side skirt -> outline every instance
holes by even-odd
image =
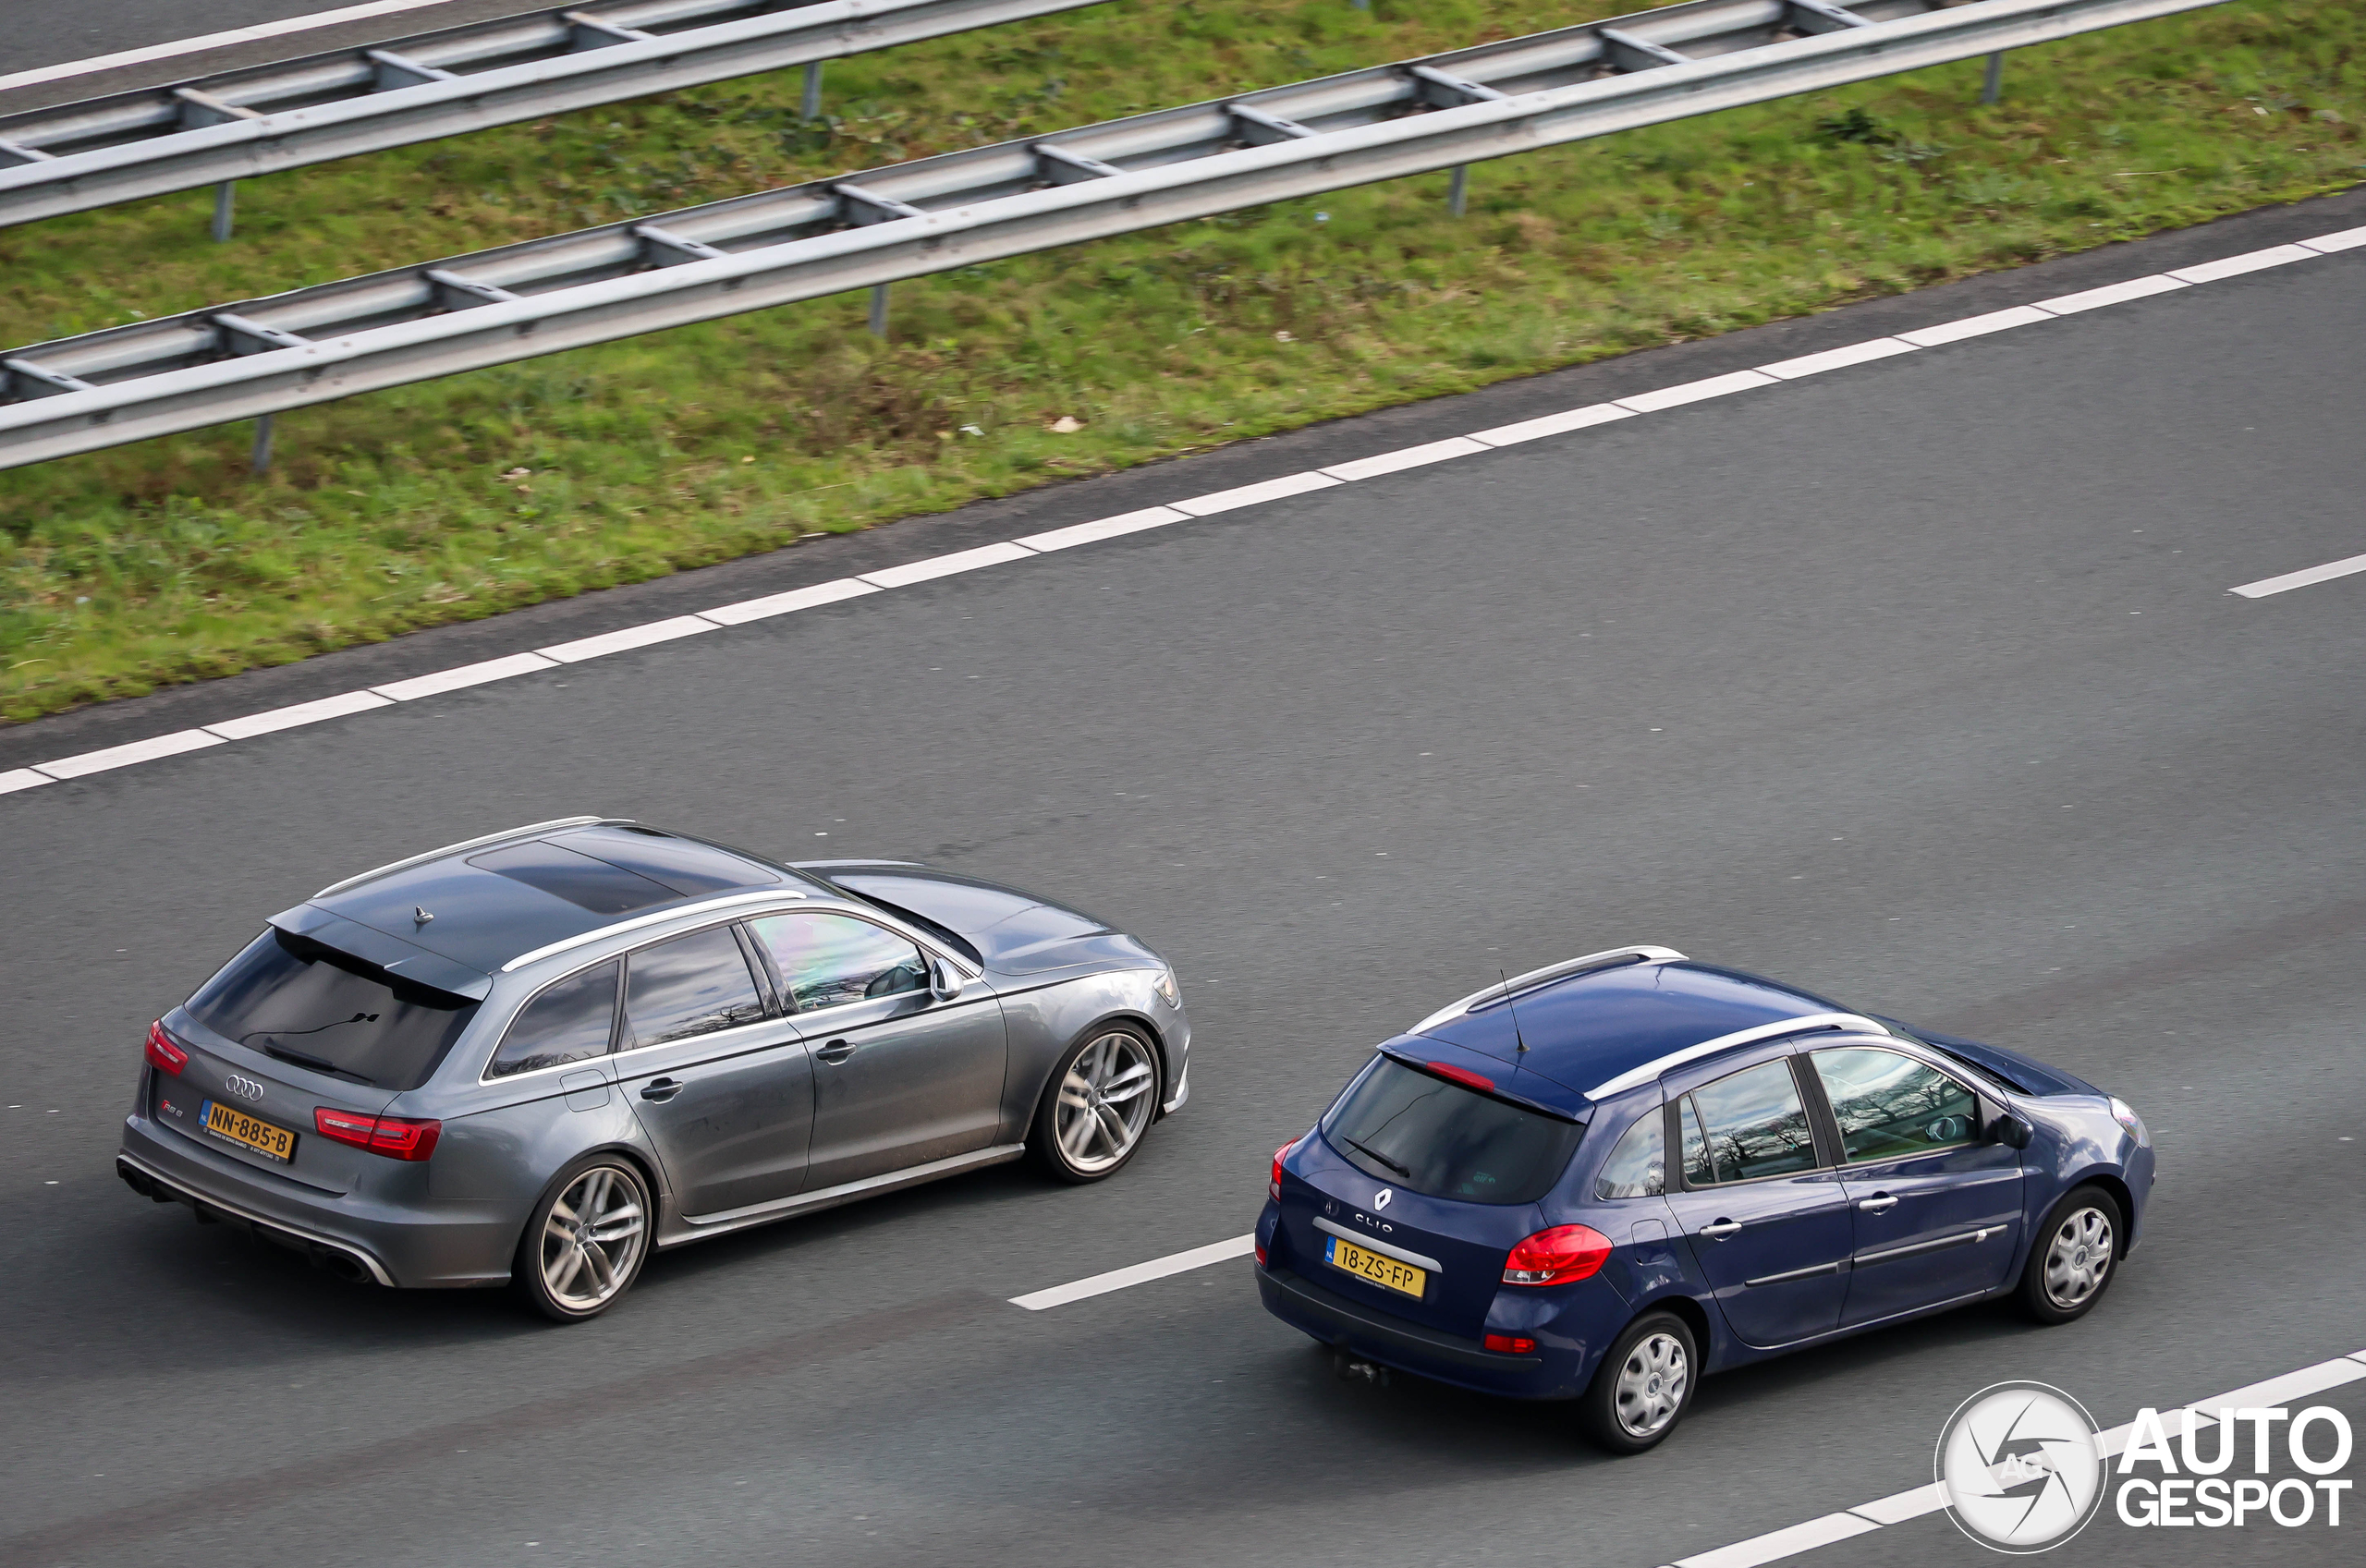
[[[966,1172],[1017,1160],[1026,1152],[1024,1143],[997,1146],[853,1182],[736,1209],[701,1216],[683,1216],[678,1222],[679,1229],[659,1236],[656,1246],[663,1249],[889,1193]]]

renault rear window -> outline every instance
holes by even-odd
[[[1436,1197],[1504,1205],[1532,1202],[1553,1188],[1578,1146],[1582,1127],[1514,1105],[1382,1056],[1353,1083],[1321,1124],[1324,1138],[1344,1158],[1381,1182]]]
[[[256,939],[185,1004],[194,1019],[216,1034],[290,1064],[392,1090],[414,1089],[427,1079],[473,1017],[478,1003],[410,981],[323,943],[274,928]]]

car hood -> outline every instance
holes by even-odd
[[[910,863],[826,861],[797,863],[796,869],[818,876],[853,896],[952,939],[985,967],[1004,974],[1025,975],[1080,966],[1137,966],[1162,962],[1144,943],[1077,909],[998,883]]]

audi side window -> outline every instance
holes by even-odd
[[[625,1039],[628,1047],[642,1047],[697,1036],[761,1021],[765,1010],[745,956],[729,926],[689,934],[631,954],[628,966]]]
[[[550,985],[529,1003],[513,1020],[484,1076],[496,1078],[598,1057],[608,1053],[613,1031],[620,962],[614,959]]]
[[[1690,1099],[1698,1107],[1711,1183],[1723,1184],[1815,1169],[1819,1162],[1808,1117],[1787,1059],[1777,1059],[1736,1073],[1696,1089]],[[1688,1150],[1688,1183],[1694,1181]]]
[[[1897,1052],[1875,1048],[1843,1048],[1812,1052],[1811,1059],[1840,1131],[1847,1161],[1862,1163],[1918,1155],[1969,1143],[1977,1136],[1979,1122],[1977,1097],[1968,1088],[1933,1067]]]
[[[769,955],[799,1014],[877,997],[923,991],[929,987],[929,968],[920,950],[911,942],[865,920],[824,912],[799,912],[751,920],[748,927]]]
[[[1598,1173],[1595,1188],[1597,1199],[1608,1199],[1662,1196],[1665,1189],[1665,1116],[1661,1108],[1654,1106],[1625,1133]]]

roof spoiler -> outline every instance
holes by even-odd
[[[276,930],[328,947],[384,970],[395,978],[453,995],[482,1002],[489,993],[492,984],[490,976],[397,938],[308,903],[270,917],[269,924]]]
[[[1422,1019],[1407,1032],[1421,1035],[1455,1018],[1485,1010],[1548,984],[1590,970],[1639,964],[1663,964],[1687,961],[1687,954],[1670,948],[1640,943],[1587,954],[1532,970],[1467,996]]]

